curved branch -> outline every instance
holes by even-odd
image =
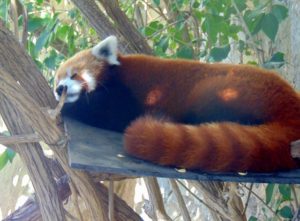
[[[4,84],[4,82],[0,81],[0,95],[5,95],[0,100],[0,109],[4,120],[11,134],[32,133],[31,125],[45,141],[49,143],[60,140],[63,134],[56,125],[54,121],[44,112],[39,108],[50,106],[52,109],[55,105],[55,100],[51,90],[43,76],[37,69],[32,60],[10,32],[4,26],[0,24],[0,51],[2,52],[0,61],[1,73],[1,79],[5,81],[8,85]],[[45,160],[42,160],[44,156],[42,151],[38,151],[37,144],[32,144],[33,148],[20,148],[18,150],[27,167],[33,171],[29,174],[37,194],[40,199],[39,201],[44,220],[65,220],[63,207],[55,200],[57,195],[56,186],[53,182],[51,171],[47,171],[47,166]],[[97,220],[101,219],[106,220],[103,211],[103,205],[102,200],[97,197],[99,191],[88,174],[81,172],[72,170],[68,164],[66,148],[61,148],[57,145],[51,147],[62,166],[74,182],[81,196],[90,212],[92,219]],[[53,201],[44,200],[49,198]],[[25,111],[21,115],[20,111]],[[12,102],[7,99],[11,98]]]
[[[177,181],[173,179],[169,179],[169,181],[171,185],[173,192],[174,193],[176,198],[178,202],[179,208],[184,221],[191,221],[191,219],[187,208],[182,195],[178,186],[176,182]]]
[[[31,134],[22,135],[4,136],[0,135],[0,144],[5,145],[6,145],[15,144],[13,145],[24,143],[33,143],[41,141],[40,137],[37,134],[33,133]]]
[[[43,112],[33,98],[28,95],[21,85],[20,85],[13,79],[9,73],[4,70],[5,69],[0,68],[0,90],[3,95],[8,98],[11,102],[24,116],[29,123],[29,124],[33,126],[35,130],[43,139],[46,143],[51,144],[58,144],[62,143],[62,144],[66,143],[64,136],[53,120]]]
[[[94,0],[72,0],[72,1],[87,19],[92,27],[94,28],[98,35],[102,37],[102,38],[106,37],[110,35],[116,35],[118,38],[120,42],[120,50],[123,52],[131,53],[135,53],[136,52],[134,48],[129,45],[128,44],[125,38],[123,38],[121,32],[117,30],[104,13],[100,10],[98,6],[95,2]]]
[[[101,2],[107,13],[115,23],[117,27],[117,29],[121,32],[123,36],[130,45],[138,53],[152,54],[152,50],[151,49],[145,40],[145,39],[138,31],[133,25],[132,23],[121,9],[117,0],[99,0],[97,1]]]

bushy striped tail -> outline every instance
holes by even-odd
[[[300,127],[285,126],[279,123],[271,123],[259,125],[248,126],[230,122],[210,123],[195,125],[187,125],[159,120],[148,116],[140,118],[135,121],[126,129],[125,136],[125,147],[128,153],[136,157],[162,165],[174,166],[182,168],[193,169],[199,169],[205,171],[232,171],[243,172],[247,171],[258,172],[268,172],[296,168],[299,164],[291,157],[290,150],[290,143],[300,138]]]

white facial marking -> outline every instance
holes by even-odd
[[[67,94],[65,102],[69,103],[74,102],[78,99],[82,90],[82,86],[80,82],[76,80],[71,79],[68,75],[66,78],[60,80],[57,85],[56,87],[57,89],[60,85],[61,86],[67,87]],[[60,94],[59,96],[54,88],[54,94],[57,101],[61,100],[60,99]]]
[[[69,66],[66,70],[67,76],[70,77],[72,73],[72,70]]]
[[[120,65],[119,61],[117,59],[117,40],[116,36],[110,36],[105,39],[92,48],[92,54],[98,58],[101,58],[106,60],[109,64],[114,65]]]
[[[55,90],[54,88],[54,95],[56,100],[59,101],[60,99],[60,97]]]
[[[96,87],[96,80],[92,73],[90,72],[88,71],[90,70],[84,70],[82,75],[81,76],[85,81],[88,87],[87,91],[89,92],[93,91]]]

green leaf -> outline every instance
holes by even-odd
[[[239,10],[239,11],[243,11],[247,6],[246,4],[246,0],[234,0],[234,1],[236,4]]]
[[[75,7],[74,9],[68,10],[68,15],[71,19],[75,19],[77,15],[77,11]]]
[[[211,52],[210,53],[210,57],[211,57],[213,61],[217,62],[222,60],[226,58],[227,58],[228,55],[230,51],[230,46],[229,44],[223,47],[216,47],[212,48]]]
[[[8,20],[9,6],[10,2],[9,0],[1,0],[0,3],[0,18],[2,18],[6,23]]]
[[[28,24],[28,32],[33,32],[42,27],[46,24],[48,19],[44,19],[39,17],[31,17],[30,19],[29,17]]]
[[[52,70],[55,70],[56,68],[56,60],[58,55],[57,54],[54,50],[51,50],[50,55],[49,57],[48,55],[48,57],[44,59],[44,62],[47,67],[48,68]]]
[[[75,41],[75,37],[74,32],[69,32],[67,41],[68,43],[68,53],[69,55],[73,55],[76,51]]]
[[[143,31],[145,35],[146,36],[148,37],[153,35],[155,33],[162,29],[164,26],[158,21],[154,21],[152,22],[146,27],[145,27]]]
[[[35,52],[35,49],[34,51],[35,46],[34,43],[30,40],[32,39],[30,39],[27,44],[27,50],[32,58],[35,59],[36,59],[37,55]]]
[[[226,28],[228,25],[224,22],[222,17],[216,16],[214,16],[208,15],[203,22],[202,27],[203,31],[208,33],[208,39],[211,44],[215,44],[217,40],[217,35],[221,30],[225,32]],[[226,27],[224,27],[225,25]]]
[[[231,35],[231,36],[236,34],[241,31],[242,31],[242,30],[241,26],[236,25],[232,24],[234,25],[231,25],[227,28],[229,28],[229,33],[227,33]]]
[[[204,16],[204,13],[203,12],[198,10],[194,10],[193,13],[198,20],[201,21]]]
[[[73,28],[67,25],[63,25],[59,27],[58,27],[56,31],[56,35],[59,39],[63,41],[67,41],[68,36],[69,32],[74,32]]]
[[[11,163],[16,154],[16,152],[9,148],[6,149],[8,159]]]
[[[186,46],[182,46],[178,48],[176,53],[177,57],[182,58],[192,59],[193,57],[193,49],[190,47]]]
[[[259,219],[255,218],[257,217],[251,216],[248,221],[257,221]]]
[[[248,61],[247,64],[255,66],[258,66],[258,63],[255,61]]]
[[[163,36],[165,37],[162,37],[158,43],[158,45],[162,50],[164,53],[167,49],[169,44],[169,38],[167,36]]]
[[[0,170],[2,170],[9,160],[9,158],[7,154],[6,150],[1,154],[0,155]]]
[[[35,46],[35,50],[34,50],[36,54],[39,53],[44,46],[47,42],[49,38],[51,33],[46,28],[41,34],[38,39]]]
[[[269,204],[272,198],[274,190],[275,184],[268,184],[265,190],[266,198],[266,204]]]
[[[279,210],[279,215],[284,218],[289,218],[290,220],[293,216],[291,208],[289,206],[285,206]]]
[[[181,9],[183,5],[184,1],[185,0],[176,0],[176,5],[177,9]]]
[[[273,41],[275,40],[276,35],[278,31],[279,24],[277,18],[272,14],[266,14],[263,19],[262,22],[262,29],[265,34]]]
[[[54,15],[54,17],[47,26],[44,30],[39,37],[36,42],[35,48],[34,50],[37,55],[46,44],[51,36],[51,34],[54,30],[58,22],[56,18],[57,15]]]
[[[200,2],[198,1],[193,1],[192,6],[194,8],[199,8],[200,6]]]
[[[160,0],[153,0],[154,5],[159,6],[160,4]]]
[[[272,5],[271,13],[277,18],[278,22],[280,22],[284,20],[288,15],[288,10],[285,6],[281,5],[280,5],[274,4],[276,5]]]
[[[271,59],[263,64],[263,67],[269,69],[277,69],[283,66],[285,63],[284,57],[284,53],[280,52],[276,52],[271,58]]]
[[[290,185],[286,184],[280,184],[279,187],[279,192],[280,192],[282,196],[282,200],[285,201],[290,201],[291,199],[291,189]]]
[[[277,53],[273,54],[272,59],[271,57],[270,61],[275,62],[284,62],[285,61],[284,58],[284,53],[280,52],[275,52]]]
[[[241,54],[244,50],[245,48],[245,42],[243,40],[239,40],[238,45],[238,49]]]
[[[245,12],[244,18],[246,23],[252,35],[254,35],[258,33],[261,30],[262,26],[262,22],[265,15],[266,14],[259,12],[258,14],[257,11],[251,11],[249,10]]]

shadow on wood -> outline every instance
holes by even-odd
[[[102,173],[110,173],[131,176],[148,176],[163,177],[183,179],[201,180],[205,181],[210,180],[220,181],[241,182],[270,183],[300,183],[300,169],[286,172],[274,173],[249,173],[245,174],[231,173],[208,173],[197,171],[192,171],[180,172],[174,168],[168,167],[164,167],[131,157],[126,154],[123,149],[122,134],[117,133],[92,127],[70,119],[65,119],[67,126],[69,135],[71,139],[68,146],[69,156],[69,163],[72,168],[80,169]]]

